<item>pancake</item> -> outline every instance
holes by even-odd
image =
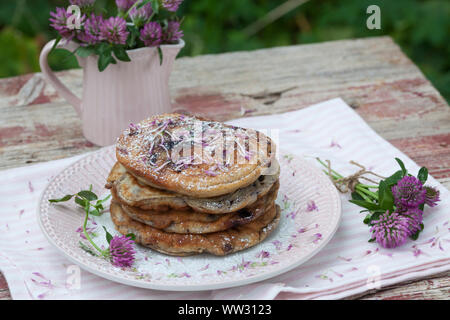
[[[195,198],[157,189],[140,183],[133,175],[129,174],[123,166],[117,162],[112,169],[107,180],[108,182],[106,187],[115,189],[113,191],[116,195],[116,200],[125,205],[139,208],[143,210],[161,211],[176,210],[194,210],[200,212],[214,214],[221,214],[235,212],[244,208],[254,203],[257,199],[266,195],[279,178],[279,166],[275,159],[274,164],[276,165],[275,174],[271,175],[262,175],[254,182],[248,186],[237,190],[233,193],[217,197],[209,198]]]
[[[203,234],[221,231],[240,225],[246,224],[257,219],[273,206],[276,198],[279,185],[278,183],[273,186],[271,190],[266,196],[259,198],[256,202],[249,206],[236,212],[219,215],[208,214],[191,211],[179,211],[173,210],[165,212],[146,211],[133,207],[121,204],[121,206],[124,212],[134,220],[167,232],[184,234],[188,233],[195,234]]]
[[[143,210],[165,211],[172,210],[189,210],[190,208],[184,200],[183,196],[169,191],[165,191],[142,184],[132,175],[127,172],[125,168],[118,161],[113,167],[107,179],[107,183],[105,187],[112,190],[113,195],[115,195],[116,200],[122,204],[139,208]]]
[[[119,232],[124,235],[132,233],[136,236],[136,242],[140,244],[165,254],[177,256],[185,256],[203,253],[208,253],[219,256],[223,256],[229,254],[249,248],[263,241],[278,225],[280,218],[280,209],[278,205],[274,206],[253,222],[232,228],[225,231],[201,235],[197,234],[184,234],[168,233],[139,222],[132,220],[122,209],[119,203],[112,202],[110,211],[112,220]]]
[[[112,168],[107,178],[107,182],[105,186],[105,188],[110,189],[112,188],[114,183],[118,180],[125,174],[127,174],[126,168],[122,166],[119,162],[116,162]]]
[[[193,117],[176,114],[164,114],[151,117],[136,125],[132,125],[118,138],[116,146],[116,158],[127,170],[142,182],[155,188],[166,190],[196,198],[208,198],[225,195],[250,185],[270,169],[275,156],[275,146],[271,140],[263,134],[254,130],[235,127],[218,122],[201,120]]]

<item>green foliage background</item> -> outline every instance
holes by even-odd
[[[182,26],[185,33],[186,46],[181,55],[193,56],[203,54],[244,50],[354,38],[389,35],[400,45],[403,50],[420,68],[447,100],[450,101],[450,0],[311,0],[299,6],[251,36],[245,31],[247,27],[287,0],[185,0],[180,10],[180,15],[186,16]],[[67,6],[68,1],[58,0],[0,0],[0,77],[7,77],[26,73],[39,71],[38,54],[43,45],[56,35],[48,26],[49,12],[57,6]],[[63,50],[57,50],[50,57],[51,66],[57,70],[77,67],[76,60]],[[381,7],[382,30],[367,30],[366,25],[366,8],[373,3]],[[105,8],[108,12],[113,12],[114,0],[97,0],[97,6]]]

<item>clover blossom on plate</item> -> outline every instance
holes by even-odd
[[[91,221],[89,215],[100,216],[105,208],[104,203],[111,198],[111,195],[106,196],[105,198],[100,200],[96,194],[92,190],[92,184],[88,190],[83,190],[75,194],[70,194],[58,199],[50,199],[49,202],[54,203],[66,202],[74,198],[75,198],[75,204],[83,208],[85,212],[85,217],[83,225],[75,231],[85,240],[91,245],[89,246],[83,242],[79,242],[80,248],[92,255],[108,259],[114,266],[121,267],[130,267],[134,263],[136,251],[134,247],[135,241],[135,235],[131,233],[123,236],[114,236],[110,234],[104,226],[103,227],[107,241],[109,245],[106,249],[96,243],[92,238],[97,236],[95,232],[97,223],[93,222],[94,227],[87,227],[88,221]]]
[[[130,237],[126,236],[114,236],[110,241],[109,246],[110,257],[112,264],[118,267],[130,267],[133,263],[135,259],[134,241]]]

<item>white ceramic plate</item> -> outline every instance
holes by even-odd
[[[93,191],[99,195],[105,196],[109,193],[104,187],[105,181],[110,169],[115,162],[115,151],[112,146],[89,155],[68,167],[51,181],[42,194],[38,208],[38,220],[44,234],[57,249],[70,260],[86,270],[100,276],[114,281],[133,286],[152,289],[178,291],[210,290],[238,286],[256,282],[276,276],[297,267],[318,253],[329,241],[337,229],[341,219],[341,205],[338,193],[327,177],[314,164],[292,155],[281,153],[279,161],[281,166],[280,189],[277,201],[282,210],[280,225],[265,241],[254,247],[225,257],[217,257],[205,254],[180,258],[167,256],[137,245],[137,258],[132,268],[123,269],[112,266],[109,261],[89,254],[80,248],[79,242],[84,241],[77,230],[83,224],[84,214],[72,201],[61,204],[51,204],[47,201],[68,194],[76,193],[93,185]],[[95,235],[94,240],[99,245],[107,246],[103,225],[114,235],[117,234],[107,211],[100,217],[95,217],[88,225]]]

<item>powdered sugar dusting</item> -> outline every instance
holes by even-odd
[[[152,117],[136,125],[131,123],[118,140],[116,146],[120,162],[126,162],[129,166],[144,175],[157,176],[161,177],[161,172],[167,172],[173,175],[179,172],[180,176],[193,174],[199,180],[217,176],[221,173],[228,173],[233,166],[244,163],[258,163],[262,158],[263,150],[257,152],[259,143],[266,137],[254,130],[225,125],[221,122],[200,120],[194,117],[175,114]],[[198,176],[199,171],[205,174]],[[265,141],[270,144],[270,139]],[[263,161],[268,161],[265,156]]]

